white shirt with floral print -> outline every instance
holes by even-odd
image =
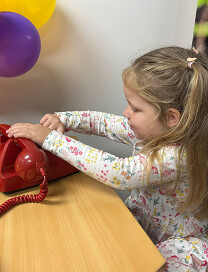
[[[179,145],[174,145],[165,147],[159,151],[158,156],[153,162],[149,177],[147,177],[146,170],[148,166],[148,159],[144,154],[140,153],[141,147],[141,141],[135,138],[134,133],[130,128],[125,117],[101,112],[85,111],[69,112],[57,112],[61,122],[65,125],[66,131],[71,130],[77,132],[102,136],[127,144],[133,147],[133,155],[130,157],[120,158],[82,143],[68,136],[63,135],[55,131],[50,132],[43,144],[43,149],[50,151],[59,157],[65,160],[86,174],[105,184],[118,189],[131,190],[131,196],[126,199],[125,203],[134,216],[158,248],[162,255],[166,258],[167,266],[167,271],[205,271],[208,266],[208,241],[207,237],[208,227],[208,220],[199,221],[190,213],[180,214],[177,210],[177,208],[186,196],[189,189],[189,185],[186,161],[186,155],[185,151],[179,157]],[[170,197],[167,193],[174,184],[176,180],[179,167],[182,169],[182,173],[179,184],[174,193]]]

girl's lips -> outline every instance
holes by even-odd
[[[128,124],[131,130],[133,128],[129,123]]]
[[[133,126],[132,125],[131,126],[129,122],[128,124],[131,130],[133,130]]]

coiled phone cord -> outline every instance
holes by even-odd
[[[43,182],[39,185],[40,187],[40,191],[38,194],[32,195],[23,195],[14,197],[9,199],[2,204],[0,206],[0,215],[4,214],[5,212],[14,206],[17,205],[24,203],[32,203],[30,202],[37,203],[41,202],[46,198],[48,191],[48,183],[46,180],[46,174],[44,169],[40,167],[40,171],[43,177]]]

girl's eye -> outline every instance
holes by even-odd
[[[131,110],[134,112],[138,112],[139,110],[134,108],[134,107],[131,106]]]

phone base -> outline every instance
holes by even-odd
[[[10,193],[21,190],[26,188],[33,187],[38,185],[42,182],[43,178],[37,181],[27,181],[23,179],[17,175],[14,169],[14,164],[12,164],[12,161],[16,159],[17,154],[14,151],[14,147],[13,145],[12,152],[9,152],[10,155],[10,159],[6,160],[4,160],[4,164],[2,168],[0,164],[0,191],[6,193]],[[48,182],[68,175],[78,172],[79,170],[71,165],[67,162],[59,158],[50,152],[48,151],[44,151],[46,154],[48,158],[49,162],[49,166],[46,172],[47,180]],[[8,164],[5,164],[6,161],[8,161]],[[12,141],[11,144],[13,143]]]

